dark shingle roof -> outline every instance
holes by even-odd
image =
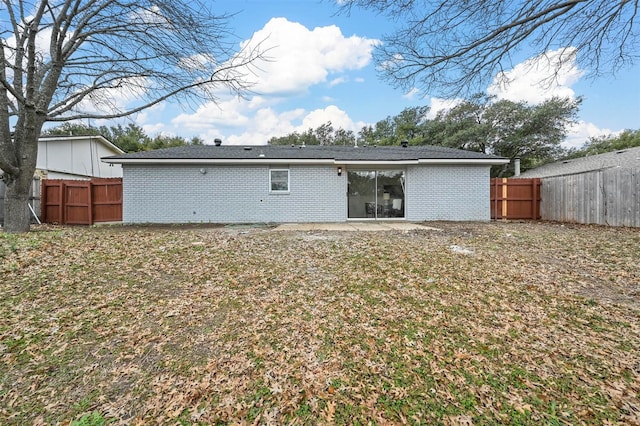
[[[519,176],[523,178],[532,178],[536,177],[540,178],[567,175],[599,170],[615,167],[628,168],[640,168],[640,147],[636,147],[615,151],[609,152],[601,154],[561,161],[544,165],[540,167],[526,171]]]
[[[124,162],[152,162],[158,160],[164,163],[174,160],[209,160],[237,160],[241,162],[248,160],[320,160],[373,162],[378,161],[385,161],[438,160],[479,160],[487,162],[493,160],[500,164],[505,162],[504,158],[492,155],[469,151],[435,146],[410,146],[405,148],[397,146],[362,147],[342,146],[288,146],[266,145],[249,145],[245,146],[229,145],[216,146],[212,145],[205,145],[193,146],[184,146],[105,157],[104,161],[117,163]]]

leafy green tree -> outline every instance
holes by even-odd
[[[418,144],[423,142],[425,134],[425,125],[427,121],[427,115],[430,109],[428,106],[407,107],[399,114],[393,118],[395,129],[395,142],[407,140],[410,144]]]
[[[383,120],[376,122],[374,128],[374,145],[394,145],[399,142],[399,138],[396,133],[396,128],[394,118],[389,116]]]
[[[296,131],[288,135],[280,137],[273,137],[269,139],[268,144],[273,145],[297,145],[301,144],[300,141],[300,136]]]
[[[190,145],[202,146],[205,145],[205,141],[202,139],[198,137],[192,137],[190,141],[187,143]]]
[[[305,145],[318,145],[320,144],[318,140],[314,129],[310,128],[309,129],[301,134],[300,133],[300,138],[299,140],[300,144]]]
[[[101,135],[100,130],[94,127],[80,123],[72,123],[64,123],[59,126],[47,129],[42,132],[42,135],[55,136],[96,136]]]
[[[490,98],[483,95],[475,95],[472,99],[463,102],[449,110],[440,111],[433,120],[429,121],[426,125],[424,143],[431,145],[439,145],[461,149],[483,152],[487,153],[488,125],[483,119],[485,111],[490,102]]]
[[[350,130],[346,130],[338,127],[334,134],[334,145],[342,145],[351,146],[355,145],[356,138],[354,132]]]
[[[301,134],[296,132],[280,137],[273,137],[267,142],[272,145],[333,145],[337,144],[342,145],[351,145],[355,144],[355,136],[353,131],[348,131],[341,128],[335,130],[330,120],[314,129],[310,128]]]
[[[618,135],[610,135],[597,137],[593,137],[582,147],[578,149],[572,149],[565,158],[576,158],[590,155],[594,155],[636,147],[640,147],[640,129],[638,130],[626,130]]]
[[[363,127],[362,127],[358,133],[357,139],[359,145],[371,145],[375,143],[375,132],[373,126],[368,125]]]
[[[427,143],[475,151],[502,156],[512,159],[520,157],[523,170],[529,169],[562,156],[563,151],[561,144],[565,137],[571,124],[575,122],[581,101],[568,98],[552,98],[539,105],[529,105],[524,102],[514,102],[506,100],[493,101],[491,97],[477,96],[471,100],[463,102],[450,110],[439,113],[427,126]],[[513,173],[512,164],[492,171],[494,175],[507,176]]]
[[[329,122],[324,123],[316,128],[313,132],[318,144],[323,145],[334,145],[334,129],[330,120]]]
[[[151,139],[144,131],[141,127],[132,123],[130,123],[123,127],[122,125],[112,126],[108,128],[104,126],[100,128],[104,136],[121,149],[126,152],[136,152],[145,150],[151,144]]]
[[[135,124],[131,123],[124,127],[120,124],[111,127],[103,126],[97,128],[75,123],[63,123],[62,125],[48,129],[42,134],[49,135],[100,135],[104,137],[126,152],[134,152],[164,148],[189,145],[203,145],[204,141],[198,137],[194,137],[188,140],[180,136],[174,136],[158,135],[152,138],[147,135],[141,127]]]

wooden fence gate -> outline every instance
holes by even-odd
[[[491,219],[523,219],[536,220],[540,219],[540,194],[541,180],[538,178],[530,178],[526,179],[516,178],[493,178],[491,181]]]
[[[122,221],[122,178],[95,178],[91,180],[69,180],[47,179],[42,180],[41,203],[41,222],[78,225],[90,225],[100,222],[112,222]]]

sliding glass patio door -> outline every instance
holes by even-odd
[[[405,202],[405,170],[351,170],[347,172],[348,178],[348,218],[352,219],[365,218],[373,219],[394,218],[404,218]]]

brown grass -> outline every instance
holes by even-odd
[[[99,424],[104,421],[110,424],[488,424],[640,424],[640,230],[538,223],[437,223],[441,231],[381,232],[277,232],[253,227],[240,234],[236,228],[72,228],[42,227],[26,235],[0,234],[0,424]]]

